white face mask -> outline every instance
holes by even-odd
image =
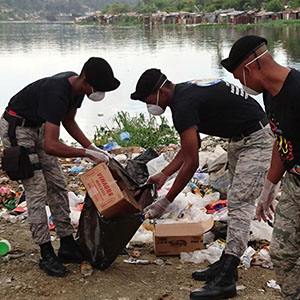
[[[255,96],[260,94],[260,92],[258,92],[244,85],[242,85],[242,86],[244,90],[247,94]]]
[[[105,95],[105,92],[101,92],[101,91],[94,92],[93,87],[91,87],[92,91],[92,93],[87,97],[91,100],[95,102],[98,102],[104,99]]]
[[[167,79],[167,77],[163,83],[162,83],[157,92],[157,99],[156,104],[147,104],[147,109],[150,114],[155,115],[160,115],[164,113],[165,109],[164,109],[160,106],[158,105],[159,99],[159,91],[162,86],[166,83]]]
[[[257,95],[258,95],[262,92],[258,92],[248,87],[247,88],[246,79],[245,69],[243,67],[243,73],[244,85],[242,85],[243,88],[247,94],[256,96]],[[265,51],[261,54],[246,64],[244,65],[247,66],[249,65],[264,55],[269,51],[267,50]]]

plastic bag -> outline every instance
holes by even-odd
[[[111,219],[107,219],[98,213],[97,209],[90,198],[87,194],[79,222],[79,225],[77,233],[77,242],[83,255],[84,255],[85,259],[89,261],[93,267],[103,270],[110,266],[134,235],[142,223],[141,217],[142,213],[133,214]]]
[[[149,176],[148,169],[146,164],[150,161],[158,156],[158,155],[154,149],[150,147],[144,152],[133,159],[127,161],[127,165],[126,168],[125,168],[129,175],[134,176],[134,177],[138,184],[144,184],[147,180]]]
[[[93,267],[103,270],[110,266],[110,264],[114,261],[134,235],[143,221],[142,218],[142,213],[131,214],[116,218],[108,219],[101,215],[98,211],[88,194],[87,193],[79,222],[77,234],[77,242],[86,260],[90,262]],[[110,171],[117,176],[121,177],[127,186],[134,194],[134,198],[140,205],[141,209],[143,209],[151,203],[152,203],[155,196],[153,192],[154,185],[150,184],[139,186],[136,182],[123,168],[118,162],[112,159],[109,163]]]

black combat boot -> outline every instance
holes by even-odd
[[[63,263],[81,263],[84,259],[83,255],[81,253],[79,248],[74,239],[73,235],[71,235],[64,237],[60,238],[60,247],[58,251],[58,256],[59,260]]]
[[[234,279],[234,270],[236,269],[240,262],[239,258],[229,254],[225,254],[223,258],[222,263],[215,278],[208,282],[207,284],[200,288],[195,290],[190,293],[190,300],[214,300],[231,298],[235,297],[237,293],[236,291],[236,287]]]
[[[45,271],[48,275],[58,277],[65,277],[66,275],[66,271],[65,267],[61,264],[56,255],[50,241],[48,242],[40,245],[41,251],[41,257],[39,263],[40,268]]]
[[[219,260],[212,264],[207,267],[207,268],[194,271],[192,274],[193,279],[199,281],[204,281],[208,282],[214,278],[216,276],[217,276],[220,266],[221,267],[225,252],[223,250],[222,255]],[[234,271],[234,280],[237,281],[238,281],[238,271],[237,267]]]

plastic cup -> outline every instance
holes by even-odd
[[[10,250],[11,252],[11,247],[10,243],[6,240],[2,239],[1,241],[0,239],[0,255],[6,255]]]

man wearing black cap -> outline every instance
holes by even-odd
[[[181,143],[181,148],[174,160],[159,173],[153,176],[148,180],[155,182],[159,189],[165,182],[167,177],[180,170],[173,185],[165,197],[159,199],[144,210],[150,218],[160,217],[174,199],[182,190],[192,177],[199,164],[198,151],[200,144],[199,132],[230,139],[228,150],[229,171],[231,184],[228,194],[228,205],[229,215],[226,248],[220,260],[207,269],[194,272],[193,279],[208,282],[204,287],[191,292],[190,299],[213,299],[230,298],[236,296],[236,287],[233,279],[237,280],[237,268],[241,256],[247,248],[250,224],[255,212],[255,199],[259,196],[270,161],[273,142],[273,137],[269,127],[267,117],[259,104],[240,88],[222,80],[197,80],[176,84],[171,83],[159,69],[149,69],[143,73],[137,83],[135,92],[130,95],[132,99],[146,102],[149,113],[156,115],[162,114],[168,105],[171,109],[174,126],[180,135]]]
[[[75,120],[76,111],[81,105],[85,95],[95,102],[103,99],[105,92],[114,90],[121,84],[114,76],[110,65],[102,58],[92,57],[84,65],[80,75],[73,72],[65,72],[33,82],[24,88],[11,99],[0,121],[0,133],[5,150],[2,162],[2,167],[13,180],[21,180],[25,190],[30,228],[35,243],[39,245],[41,250],[40,268],[44,270],[48,275],[62,277],[66,275],[66,270],[62,263],[69,262],[78,262],[82,261],[82,256],[73,238],[73,228],[70,222],[68,197],[64,175],[59,164],[58,157],[87,157],[96,162],[108,162],[108,155],[93,145],[80,129]],[[50,208],[53,222],[61,243],[57,257],[51,244],[47,217],[45,209],[46,203]],[[83,148],[69,147],[59,141],[60,122],[69,133]]]
[[[263,98],[270,124],[276,138],[273,149],[271,164],[269,169],[256,213],[259,220],[273,219],[270,210],[274,211],[272,203],[277,193],[282,176],[286,172],[283,182],[283,187],[280,200],[276,208],[273,233],[270,250],[271,256],[284,299],[300,299],[300,221],[300,141],[299,134],[300,126],[298,114],[300,107],[299,95],[300,91],[300,72],[280,65],[274,61],[267,49],[267,40],[261,37],[251,35],[243,37],[236,41],[232,47],[228,58],[221,61],[222,65],[249,90],[256,94],[263,93]]]

